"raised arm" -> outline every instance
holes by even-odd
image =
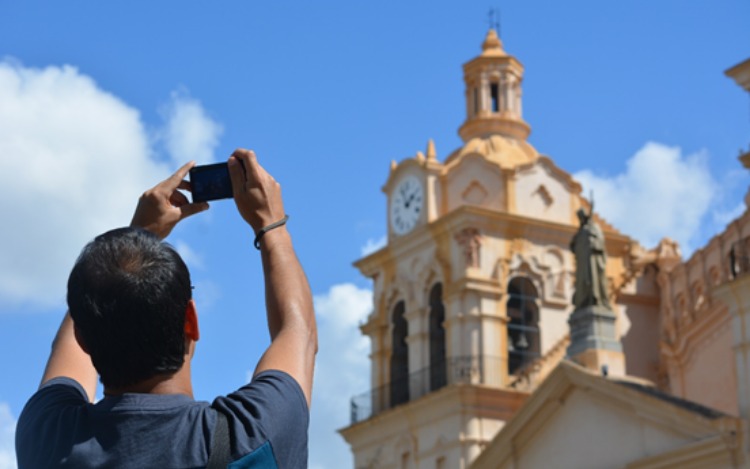
[[[265,233],[260,240],[260,248],[265,281],[266,305],[271,344],[256,366],[255,374],[272,369],[284,371],[293,377],[301,386],[309,407],[311,399],[315,355],[317,351],[317,332],[311,292],[307,279],[293,249],[291,238],[286,226],[282,225]],[[285,217],[280,184],[258,164],[255,154],[249,150],[237,149],[229,160],[229,167],[236,204],[241,215],[251,226],[255,233]]]
[[[191,204],[178,189],[189,189],[189,184],[184,179],[190,169],[195,163],[191,162],[186,164],[165,180],[145,192],[141,197],[130,225],[141,227],[153,232],[162,239],[166,237],[178,222],[185,218],[208,208],[208,204],[204,203]],[[75,327],[69,313],[66,314],[52,345],[52,349],[44,372],[40,386],[53,378],[64,376],[74,379],[84,387],[90,401],[95,397],[97,374],[85,349],[76,338]]]
[[[45,368],[40,387],[48,381],[57,377],[67,377],[75,380],[84,388],[90,402],[94,400],[98,375],[89,356],[81,347],[75,338],[73,321],[67,311],[52,344],[52,349]]]

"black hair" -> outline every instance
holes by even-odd
[[[103,384],[108,387],[120,388],[138,383],[160,374],[170,374],[179,370],[184,363],[185,347],[184,325],[186,308],[191,297],[191,285],[189,271],[177,252],[150,232],[137,228],[119,228],[100,235],[84,247],[69,277],[67,299],[70,314]]]

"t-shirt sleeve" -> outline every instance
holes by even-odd
[[[78,407],[88,403],[85,390],[77,381],[64,377],[58,377],[47,382],[32,396],[25,406],[18,420],[16,431],[16,453],[20,468],[29,467],[43,467],[48,464],[39,458],[51,460],[55,457],[55,448],[50,447],[51,443],[60,440],[61,430],[70,426],[66,419],[73,414],[65,412],[65,408]]]
[[[225,397],[218,397],[211,406],[226,415],[229,421],[231,438],[232,457],[237,460],[251,453],[265,444],[269,443],[279,469],[307,468],[309,412],[306,400],[298,383],[287,373],[275,369],[259,373],[251,382]]]

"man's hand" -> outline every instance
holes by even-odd
[[[249,223],[256,233],[262,228],[280,220],[285,216],[280,185],[258,162],[255,154],[252,150],[237,149],[229,159],[228,163],[234,197],[238,210],[245,221]]]
[[[187,217],[208,209],[209,205],[205,202],[197,203],[190,203],[185,195],[178,191],[178,189],[191,190],[189,182],[184,180],[190,169],[194,166],[196,162],[189,162],[176,171],[172,176],[143,193],[139,200],[135,213],[131,222],[131,226],[143,228],[155,234],[161,239],[166,238],[178,222]]]

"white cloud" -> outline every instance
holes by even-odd
[[[384,247],[387,243],[387,237],[385,235],[378,239],[371,239],[373,238],[368,239],[365,245],[361,249],[361,256],[363,257],[368,255]]]
[[[713,220],[715,224],[720,226],[724,226],[728,224],[735,219],[742,215],[747,208],[746,204],[742,202],[727,210],[715,210],[713,213]]]
[[[203,268],[203,260],[201,256],[197,253],[185,242],[181,240],[177,240],[171,244],[175,249],[188,267],[191,272],[196,269],[200,269]]]
[[[41,308],[60,307],[64,302],[64,291],[68,273],[83,245],[97,234],[112,228],[128,224],[139,195],[170,174],[170,168],[158,161],[139,112],[115,96],[99,88],[95,81],[71,66],[49,66],[45,68],[28,68],[10,60],[0,61],[0,196],[0,211],[3,215],[3,228],[0,232],[0,304]],[[171,128],[182,128],[176,122],[184,113],[179,110],[166,125]],[[190,112],[199,114],[197,101],[189,101]],[[190,151],[194,155],[205,149],[205,140],[198,139],[199,150]]]
[[[12,416],[9,405],[4,402],[0,402],[0,469],[16,469],[17,466],[15,452],[15,433],[16,421]]]
[[[175,164],[180,165],[190,160],[194,160],[200,164],[205,164],[214,161],[214,150],[218,144],[223,130],[221,125],[209,117],[199,101],[191,97],[185,91],[177,91],[172,93],[170,102],[162,109],[162,114],[166,121],[166,125],[162,135],[167,151]]]
[[[0,231],[0,296],[12,302],[27,302],[48,307],[62,302],[67,274],[82,246],[95,235],[107,229],[128,224],[137,198],[143,190],[157,182],[167,174],[165,167],[154,162],[146,134],[137,111],[98,87],[94,81],[70,66],[33,69],[0,61],[0,173],[0,206],[5,228]]]
[[[746,200],[748,200],[748,193],[747,189],[750,182],[750,175],[746,168],[737,168],[722,175],[721,180],[721,184],[718,189],[716,197],[717,201],[712,208],[712,221],[716,232],[722,230],[732,221],[740,216],[747,208]]]
[[[628,161],[626,172],[612,177],[595,175],[589,171],[583,171],[573,176],[583,184],[585,196],[593,189],[595,204],[595,210],[621,231],[634,237],[647,247],[652,247],[663,237],[667,236],[680,242],[684,254],[690,252],[701,230],[702,221],[716,199],[717,184],[709,172],[705,154],[699,153],[685,156],[679,147],[670,147],[650,141]]]
[[[318,320],[319,342],[312,407],[310,438],[310,467],[351,467],[354,458],[348,446],[336,430],[349,424],[349,400],[353,395],[369,390],[369,339],[362,335],[358,328],[359,324],[364,321],[372,309],[372,292],[349,283],[335,285],[325,294],[315,296],[314,301]]]

